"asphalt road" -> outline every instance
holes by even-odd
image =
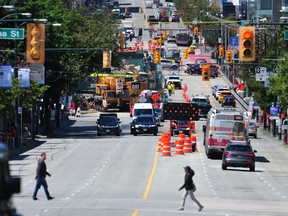
[[[196,123],[198,151],[192,154],[175,155],[172,147],[172,157],[165,157],[156,151],[158,136],[148,135],[139,135],[135,137],[130,135],[129,126],[131,119],[128,113],[118,113],[122,121],[123,131],[120,137],[112,136],[105,136],[97,137],[95,123],[99,112],[86,113],[82,118],[70,118],[70,125],[65,128],[54,138],[45,138],[39,139],[43,144],[22,154],[10,161],[12,175],[21,176],[22,190],[20,194],[14,196],[14,202],[18,212],[26,216],[52,216],[101,215],[114,216],[129,215],[136,216],[185,215],[189,214],[198,215],[221,215],[230,216],[251,215],[264,216],[287,215],[288,209],[288,154],[287,149],[277,143],[272,143],[270,139],[260,132],[257,139],[251,139],[252,145],[257,152],[256,172],[251,172],[247,169],[235,168],[222,171],[220,159],[207,159],[202,143],[203,139],[202,126],[205,122],[204,118]],[[196,174],[194,180],[197,187],[196,196],[205,207],[203,211],[198,214],[198,209],[188,198],[185,210],[180,212],[176,209],[180,206],[182,192],[178,192],[178,188],[183,184],[184,174],[182,166],[190,165],[194,169]],[[47,179],[51,195],[55,196],[55,200],[47,201],[42,187],[38,194],[39,201],[32,201],[32,195],[35,184],[35,171],[38,157],[43,150],[47,153],[47,166],[53,177]],[[188,87],[188,95],[203,93],[207,95],[211,95],[211,87],[215,84],[225,84],[222,78],[211,79],[210,82],[202,82],[200,76],[189,76],[180,71],[179,73]],[[181,90],[177,90],[175,94],[170,99],[175,102],[183,99]],[[168,131],[168,121],[167,120],[159,131]],[[218,102],[211,96],[211,102],[213,106],[219,106]],[[166,76],[172,71],[163,71]],[[241,108],[237,103],[237,110]]]

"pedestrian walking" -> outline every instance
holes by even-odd
[[[36,171],[36,175],[35,180],[36,180],[36,184],[32,198],[34,199],[32,200],[38,200],[37,196],[38,190],[39,190],[41,186],[43,186],[47,199],[50,200],[54,199],[54,197],[50,196],[48,189],[48,186],[46,180],[46,176],[47,174],[50,178],[51,176],[52,175],[48,172],[47,171],[46,162],[45,164],[46,157],[46,153],[44,152],[41,153],[41,157],[38,161],[38,163]]]
[[[189,194],[191,198],[196,204],[197,204],[199,208],[199,213],[205,207],[201,205],[199,201],[195,198],[194,193],[196,191],[196,187],[192,179],[195,173],[194,172],[191,168],[190,166],[186,166],[185,168],[184,166],[185,175],[183,187],[182,185],[179,189],[179,191],[180,191],[185,188],[185,190],[183,193],[182,197],[182,201],[181,206],[177,209],[180,210],[184,210],[185,202],[186,199]]]

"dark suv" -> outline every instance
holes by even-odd
[[[235,167],[249,167],[251,171],[255,171],[255,154],[257,151],[252,149],[252,147],[250,143],[246,141],[235,141],[231,140],[227,145],[223,153],[222,160],[222,170],[226,170],[228,166]]]
[[[111,115],[104,115],[99,118],[96,123],[97,123],[97,135],[100,136],[103,134],[115,134],[116,136],[120,136],[120,124],[121,122],[115,117],[117,116]]]
[[[153,134],[156,136],[158,132],[158,128],[156,120],[154,116],[152,115],[143,115],[139,116],[131,122],[131,134],[135,134],[133,135],[136,136],[139,134]]]

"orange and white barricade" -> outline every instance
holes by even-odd
[[[192,153],[192,143],[190,138],[185,138],[184,143],[183,152],[186,153]]]

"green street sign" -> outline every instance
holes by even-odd
[[[284,40],[288,40],[288,30],[284,30]]]
[[[0,39],[16,40],[20,40],[24,39],[24,28],[0,28]]]

